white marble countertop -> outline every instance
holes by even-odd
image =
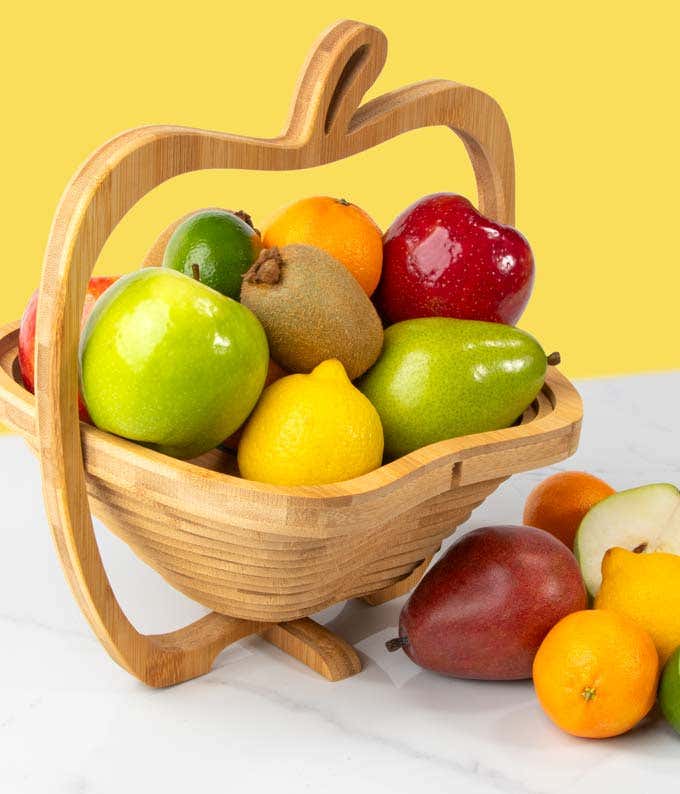
[[[0,435],[0,487],[2,550],[0,557],[0,793],[9,794],[115,794],[145,792],[347,792],[523,792],[563,794],[676,791],[680,777],[680,739],[656,715],[625,737],[597,742],[574,739],[558,731],[541,712],[529,682],[497,683],[457,681],[417,669],[403,653],[387,654],[383,644],[394,632],[403,599],[375,608],[354,602],[328,610],[319,617],[358,648],[365,666],[361,675],[333,685],[256,637],[226,649],[209,675],[168,690],[149,690],[115,665],[95,640],[70,595],[58,565],[43,514],[37,464],[19,438]],[[602,476],[618,489],[654,481],[680,482],[680,432],[677,421],[680,372],[581,382],[586,417],[579,453],[556,468],[581,468]],[[107,568],[124,608],[142,631],[166,631],[197,617],[204,611],[173,591],[101,525],[97,532]],[[521,523],[523,501],[532,486],[548,473],[544,470],[513,477],[474,513],[466,529],[492,523]]]

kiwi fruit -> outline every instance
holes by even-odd
[[[263,250],[256,261],[244,275],[240,295],[241,302],[255,313],[265,329],[269,342],[271,356],[280,365],[291,372],[307,373],[324,360],[336,358],[343,364],[350,380],[356,379],[372,366],[381,352],[383,341],[382,323],[372,303],[352,274],[328,253],[316,247],[302,244],[292,244],[279,248],[275,247]]]

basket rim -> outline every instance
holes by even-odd
[[[549,367],[542,391],[551,405],[551,411],[509,428],[458,437],[430,444],[356,478],[326,485],[308,486],[276,486],[205,468],[194,462],[176,459],[81,422],[81,437],[85,451],[91,445],[111,451],[115,448],[125,456],[132,455],[139,461],[145,460],[161,473],[194,475],[198,471],[208,479],[245,493],[301,498],[306,501],[362,496],[389,489],[418,472],[444,462],[459,462],[474,456],[532,443],[542,436],[580,426],[582,415],[582,403],[579,393],[570,381],[554,367]],[[8,361],[13,363],[16,357],[19,323],[15,321],[0,327],[0,357],[4,362],[0,369],[0,404],[5,410],[0,412],[0,416],[12,431],[37,438],[36,398],[7,370]],[[22,422],[10,409],[20,412]]]

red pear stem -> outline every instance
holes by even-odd
[[[197,281],[200,281],[200,267],[198,264],[194,263],[191,266],[192,270],[192,274],[193,278]]]
[[[390,640],[385,643],[385,646],[388,652],[394,652],[400,649],[406,647],[409,643],[409,639],[405,636],[400,636],[402,637],[397,637]]]
[[[558,366],[561,362],[561,356],[559,352],[554,352],[547,356],[547,364],[551,366]]]

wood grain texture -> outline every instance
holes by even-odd
[[[392,600],[408,593],[417,585],[426,572],[432,559],[432,555],[422,561],[419,565],[403,578],[394,583],[382,589],[370,593],[362,597],[365,602],[372,606],[377,606]]]
[[[458,134],[468,151],[476,177],[480,211],[506,224],[514,221],[514,165],[509,131],[503,113],[493,99],[476,89],[443,80],[425,81],[359,104],[378,75],[386,57],[386,40],[378,29],[349,20],[335,25],[319,39],[303,69],[285,131],[275,139],[261,139],[169,126],[150,126],[123,133],[95,152],[69,184],[55,216],[44,260],[37,324],[36,401],[17,382],[14,364],[16,327],[4,328],[0,342],[0,420],[22,433],[40,457],[47,514],[63,569],[80,607],[111,656],[128,671],[154,686],[164,686],[204,672],[224,645],[267,624],[298,620],[337,600],[397,589],[494,488],[509,475],[567,457],[576,448],[581,418],[581,403],[573,387],[557,371],[551,371],[542,394],[518,426],[428,446],[352,481],[325,486],[292,488],[272,487],[238,478],[231,457],[214,451],[194,462],[174,460],[77,422],[77,352],[80,316],[87,282],[104,243],[120,219],[142,196],[169,178],[208,167],[277,170],[313,167],[338,160],[419,127],[444,124]],[[173,585],[218,613],[170,635],[143,636],[128,622],[111,590],[93,534],[90,507]],[[311,637],[284,634],[270,627],[267,631],[291,654],[307,659]]]
[[[302,618],[297,620],[273,625],[261,635],[267,640],[331,681],[339,681],[356,674],[361,671],[362,667],[358,654],[349,644],[327,629],[309,618]]]

